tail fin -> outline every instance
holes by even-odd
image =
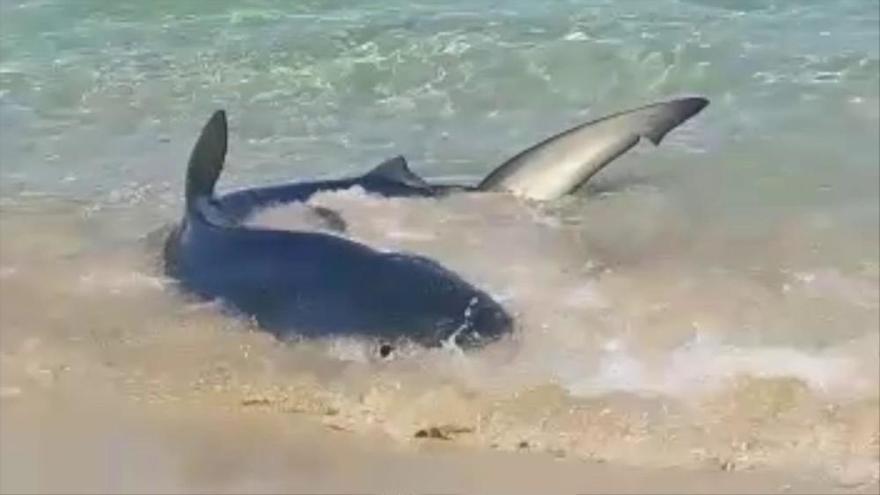
[[[569,193],[578,188],[609,163],[637,144],[642,136],[648,139],[657,146],[667,133],[702,110],[709,102],[706,98],[690,97],[658,103],[608,116],[570,129],[549,138],[523,151],[494,170],[479,184],[478,189],[508,191],[526,197],[539,200],[550,200]]]
[[[186,180],[186,209],[191,212],[197,206],[199,198],[212,198],[215,185],[221,173],[227,151],[227,125],[226,116],[224,110],[217,110],[205,125],[190,155]]]

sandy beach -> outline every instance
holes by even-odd
[[[211,1],[0,0],[0,490],[4,493],[779,493],[877,493],[880,470],[880,17],[877,1],[579,0],[556,2],[466,0],[355,2]],[[704,97],[711,103],[655,146],[642,142],[567,197],[541,203],[499,191],[426,198],[383,197],[356,187],[316,194],[303,203],[266,208],[243,220],[246,227],[317,231],[385,251],[426,256],[493,298],[514,318],[513,333],[476,352],[401,344],[386,358],[367,337],[278,340],[224,302],[200,299],[167,274],[162,256],[164,239],[183,215],[186,161],[205,119],[221,108],[229,117],[229,151],[217,194],[255,186],[360,176],[388,158],[403,154],[413,172],[430,182],[476,184],[512,155],[564,129],[611,113],[684,96]],[[329,212],[346,230],[329,232],[314,212]],[[368,290],[376,276],[357,281]]]
[[[615,493],[731,493],[877,493],[878,485],[862,472],[841,473],[836,479],[810,472],[757,469],[744,471],[710,462],[701,467],[653,469],[593,462],[542,452],[498,452],[470,449],[442,439],[418,439],[402,444],[391,442],[383,434],[355,434],[315,423],[291,413],[247,410],[247,406],[225,409],[159,404],[136,408],[118,398],[53,387],[48,390],[36,384],[25,389],[5,387],[0,414],[4,436],[0,476],[2,493],[365,493],[446,493],[450,494]]]

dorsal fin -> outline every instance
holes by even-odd
[[[383,162],[363,176],[366,178],[378,179],[401,184],[415,188],[431,188],[429,184],[409,169],[406,159],[402,156],[398,155]]]
[[[226,116],[224,110],[218,110],[211,117],[205,125],[190,155],[186,180],[186,206],[188,211],[192,211],[196,206],[201,198],[209,198],[213,196],[214,187],[222,170],[227,150],[227,125]]]

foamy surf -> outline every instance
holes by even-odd
[[[161,279],[154,240],[132,233],[125,242],[108,230],[116,245],[111,250],[98,238],[82,239],[79,232],[95,232],[94,224],[113,225],[127,216],[126,211],[4,216],[2,241],[3,265],[17,270],[0,280],[5,403],[15,404],[59,387],[89,384],[148,407],[204,407],[269,414],[295,414],[330,430],[384,435],[406,446],[432,438],[479,450],[538,451],[560,456],[644,466],[735,469],[812,467],[829,476],[866,483],[877,478],[878,352],[878,279],[869,259],[851,265],[809,264],[797,258],[779,266],[793,240],[817,234],[785,223],[759,238],[704,227],[711,235],[671,235],[657,228],[686,222],[676,200],[657,188],[634,187],[596,198],[546,208],[501,195],[455,195],[439,200],[378,198],[357,190],[320,194],[308,204],[265,210],[249,224],[284,229],[322,229],[308,212],[314,206],[332,209],[346,219],[347,231],[329,230],[387,250],[406,250],[433,257],[496,295],[518,318],[515,334],[472,354],[450,346],[430,350],[405,344],[383,359],[374,342],[351,339],[279,342],[215,302],[204,304],[191,300]],[[831,239],[849,236],[845,224],[820,231]],[[37,244],[21,233],[40,228],[49,242]],[[652,206],[650,223],[638,218],[646,203]],[[611,217],[620,220],[610,231],[605,222]],[[43,228],[60,224],[70,227],[59,231]]]
[[[0,422],[0,490],[158,491],[479,492],[534,493],[566,475],[582,480],[557,492],[672,491],[743,493],[738,476],[777,470],[781,477],[751,487],[757,492],[876,491],[880,446],[878,392],[878,158],[878,5],[860,0],[834,2],[685,0],[674,2],[467,2],[366,4],[317,2],[252,7],[177,1],[160,12],[153,3],[0,0]],[[144,234],[180,219],[183,169],[199,124],[219,106],[233,116],[232,151],[221,188],[360,174],[389,156],[402,153],[423,177],[476,180],[515,151],[579,121],[684,93],[705,94],[713,107],[668,137],[662,147],[624,156],[578,195],[550,205],[529,205],[498,195],[391,201],[349,191],[315,197],[309,205],[340,210],[351,236],[382,249],[414,251],[437,259],[506,304],[519,322],[514,335],[476,353],[402,346],[383,359],[373,343],[356,340],[279,342],[219,304],[195,301],[161,278],[159,237]],[[326,229],[304,206],[301,212],[268,211],[259,219],[282,228]],[[832,486],[798,485],[797,472],[832,480]],[[640,476],[656,465],[684,468],[659,479]],[[512,463],[495,464],[497,451],[511,452]],[[429,454],[450,445],[446,460]],[[332,484],[342,474],[352,485]]]

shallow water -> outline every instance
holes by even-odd
[[[472,449],[529,450],[643,466],[814,468],[831,476],[869,480],[878,476],[880,341],[880,191],[878,8],[876,2],[731,2],[713,1],[514,3],[465,2],[360,4],[259,2],[244,10],[234,2],[145,4],[0,0],[0,316],[2,408],[7,413],[63,391],[88,390],[120,402],[181,415],[195,407],[247,415],[255,410],[277,419],[293,413],[354,436],[377,434],[406,446],[432,435]],[[281,343],[209,305],[190,300],[161,277],[155,231],[179,219],[185,158],[204,119],[218,106],[229,110],[232,135],[224,188],[357,173],[399,152],[425,177],[477,180],[511,154],[573,123],[676,94],[705,94],[713,104],[655,149],[645,145],[605,170],[584,192],[555,204],[534,205],[500,195],[384,200],[354,190],[317,196],[310,202],[342,212],[352,237],[385,248],[431,255],[504,301],[519,321],[514,336],[478,353],[402,348],[391,360],[376,360],[370,343],[351,341]],[[266,211],[252,222],[290,228],[303,226],[303,207]],[[284,465],[259,470],[260,479],[284,478]],[[141,433],[134,429],[118,432],[123,446]],[[19,452],[2,450],[4,470]]]

